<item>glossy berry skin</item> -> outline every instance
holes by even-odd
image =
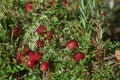
[[[41,40],[37,40],[36,43],[37,48],[38,47],[42,47],[43,46],[43,42]]]
[[[25,7],[25,12],[29,12],[32,8],[31,4],[32,6],[32,2],[28,1],[30,2],[26,2]]]
[[[41,53],[38,51],[34,52],[35,53],[31,52],[28,54],[28,56],[29,58],[34,61],[39,61],[41,58]]]
[[[43,35],[45,33],[46,27],[42,26],[41,26],[36,29],[36,30],[39,35]]]
[[[34,58],[34,53],[33,52],[29,52],[28,57],[29,58],[33,60]]]
[[[32,58],[27,58],[26,62],[26,66],[29,68],[34,68],[35,66],[35,64],[34,60],[30,59]]]
[[[49,68],[49,62],[45,61],[41,63],[40,68],[41,71],[47,71]]]
[[[72,40],[67,43],[67,47],[71,50],[74,50],[76,48],[77,44],[76,40]]]
[[[35,61],[39,61],[41,58],[41,53],[39,51],[35,51],[37,52],[34,52],[33,59]]]
[[[21,54],[19,51],[17,54],[17,58],[18,62],[22,63],[24,58],[24,54]]]
[[[75,54],[74,52],[73,59],[77,62],[79,62],[84,56],[85,55],[81,52],[76,52]]]
[[[21,29],[18,27],[14,27],[13,32],[13,36],[15,36],[15,37],[19,35],[21,33]]]

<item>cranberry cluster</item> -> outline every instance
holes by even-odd
[[[19,52],[17,52],[17,61],[21,63],[24,61],[24,57],[27,56],[26,62],[26,66],[29,68],[34,68],[37,62],[42,58],[41,53],[42,52],[36,51],[34,52],[30,51],[27,44],[25,44],[24,47],[23,52],[24,50],[24,54],[23,54]],[[54,32],[51,30],[47,32],[46,31],[46,27],[42,26],[39,26],[36,30],[36,32],[40,35],[45,35],[45,37],[47,40],[51,40]],[[49,69],[49,62],[47,61],[43,61],[40,66],[39,68],[41,69],[39,70],[46,71]],[[17,36],[21,33],[20,32],[19,33],[20,29],[21,28],[17,29],[19,27],[16,28],[15,26],[13,33],[16,37]],[[37,40],[36,43],[36,45],[38,48],[43,46],[43,41],[41,40]]]
[[[25,44],[24,47],[23,51],[24,53],[23,55],[22,53],[18,51],[17,54],[17,61],[20,63],[24,62],[24,59],[26,62],[26,66],[29,68],[34,68],[37,62],[39,62],[42,57],[42,56],[41,52],[37,51],[32,52],[32,50],[31,52],[27,44]],[[53,30],[47,31],[46,27],[44,26],[39,26],[36,30],[36,31],[38,34],[39,35],[44,36],[44,39],[47,40],[51,40],[53,37],[54,32]],[[40,64],[39,69],[42,71],[47,71],[49,69],[50,65],[49,61],[44,61]],[[75,50],[75,49],[77,45],[77,41],[74,39],[73,39],[69,41],[66,46],[67,47],[70,49],[68,50]],[[84,53],[80,52],[76,52],[75,54],[74,52],[73,59],[77,62],[78,62],[84,57]],[[20,27],[14,27],[12,33],[14,37],[16,37],[20,35],[21,31]],[[32,9],[32,2],[27,2],[25,5],[25,11],[28,12]],[[37,40],[36,42],[36,46],[39,48],[43,46],[43,41],[41,40]],[[62,0],[62,4],[66,5],[67,4],[66,0]],[[59,41],[59,37],[58,38],[57,36],[56,41]],[[27,59],[25,60],[25,56],[27,56]],[[66,45],[63,45],[61,46],[65,46]],[[50,0],[48,1],[53,1],[51,0]]]
[[[25,54],[23,54],[19,52],[17,52],[17,60],[20,64],[21,63],[24,61],[25,56],[27,56],[26,62],[26,66],[29,68],[34,68],[37,62],[42,58],[41,53],[42,52],[36,51],[34,52],[30,51],[27,45],[24,45],[24,50],[23,48],[24,53]],[[43,71],[47,71],[49,68],[49,62],[48,61],[44,61],[40,64],[39,69]]]
[[[75,49],[77,45],[77,41],[73,39],[74,40],[70,40],[67,44],[67,46],[70,50],[74,50]],[[79,62],[84,56],[85,55],[81,52],[76,52],[75,54],[74,52],[73,59],[77,62]]]

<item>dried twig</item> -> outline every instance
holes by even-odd
[[[111,55],[113,56],[105,57],[104,60],[106,60],[111,59],[116,57],[114,56],[116,55]]]

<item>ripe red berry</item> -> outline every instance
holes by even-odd
[[[54,32],[52,30],[48,32],[47,32],[44,38],[48,40],[52,39],[53,37]]]
[[[84,56],[85,55],[81,52],[78,52],[74,53],[73,57],[76,62],[79,62]]]
[[[48,0],[48,2],[50,6],[54,4],[53,0]]]
[[[67,47],[71,50],[74,50],[77,45],[77,44],[76,40],[72,40],[67,43]]]
[[[37,47],[39,47],[43,46],[43,42],[41,40],[37,40],[36,43]]]
[[[26,2],[25,7],[25,11],[28,12],[32,9],[32,5],[31,7],[32,3],[33,2],[28,1],[30,2]]]
[[[40,68],[41,71],[47,71],[49,68],[49,62],[45,61],[41,63]]]
[[[33,59],[35,61],[39,61],[41,58],[41,53],[39,51],[35,51],[37,52],[34,52]]]
[[[62,0],[62,2],[61,3],[65,6],[67,6],[68,3],[67,0]]]
[[[41,26],[36,29],[36,30],[39,35],[43,35],[45,33],[46,27],[42,26]]]
[[[17,54],[17,58],[18,62],[22,63],[24,58],[24,54],[21,54],[19,51]]]
[[[23,50],[25,55],[28,55],[29,53],[30,52],[27,44],[25,44]]]
[[[54,32],[52,30],[47,33],[47,36],[50,40],[53,36]]]
[[[34,58],[34,53],[33,52],[29,52],[28,57],[33,60]]]
[[[34,52],[35,53],[31,52],[28,54],[28,56],[29,58],[34,61],[39,61],[41,58],[41,53],[38,51]]]
[[[33,60],[30,58],[29,57],[26,61],[26,66],[29,68],[34,68],[35,64],[34,60]]]
[[[14,27],[13,31],[13,35],[16,36],[17,36],[21,33],[21,29],[18,27]]]

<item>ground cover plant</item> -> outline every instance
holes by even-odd
[[[111,15],[114,15],[120,8],[119,6],[115,6],[113,9],[109,9],[108,6],[109,1],[95,0],[1,0],[0,3],[0,79],[3,80],[120,80],[120,70],[120,44],[119,40],[114,37],[116,36],[112,34],[119,32],[119,28],[118,30],[113,31],[111,27],[115,26],[114,22],[116,19],[115,17],[111,18]]]

